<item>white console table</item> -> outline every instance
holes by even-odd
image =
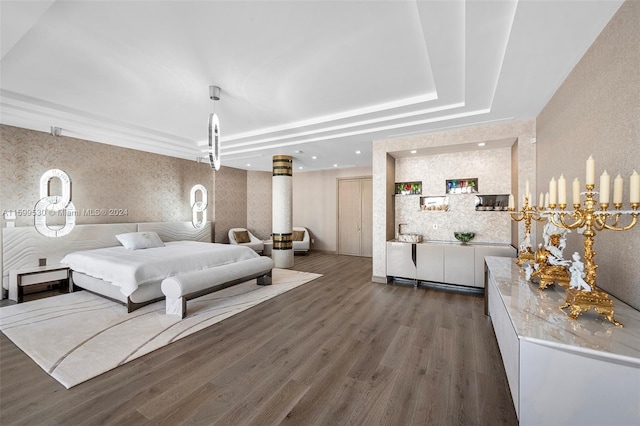
[[[523,425],[640,425],[640,312],[614,298],[615,317],[625,328],[616,327],[600,315],[590,311],[573,320],[558,308],[564,303],[564,288],[554,285],[540,292],[536,285],[526,281],[512,258],[486,257],[487,279],[485,295],[488,310],[499,346],[519,422]]]

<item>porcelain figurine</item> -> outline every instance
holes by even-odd
[[[585,274],[584,269],[584,263],[580,260],[580,256],[578,252],[574,252],[572,256],[573,260],[572,264],[569,270],[571,274],[570,284],[570,288],[573,288],[583,290],[587,292],[591,291],[590,285],[584,281]]]
[[[534,272],[534,268],[531,265],[531,264],[527,262],[524,268],[526,281],[530,281],[532,273]]]
[[[564,259],[563,252],[566,245],[566,240],[565,236],[568,230],[555,226],[553,223],[549,222],[545,225],[543,234],[544,242],[544,247],[539,247],[535,254],[535,271],[531,274],[532,282],[539,279],[539,289],[543,290],[548,286],[555,283],[562,286],[568,287],[570,283],[570,276],[568,270],[571,262]]]
[[[548,222],[544,227],[543,237],[544,241],[544,248],[548,251],[550,255],[547,259],[548,264],[558,266],[569,266],[570,262],[569,260],[565,260],[563,256],[563,252],[566,246],[566,233],[570,232],[569,230],[555,226],[552,222]]]

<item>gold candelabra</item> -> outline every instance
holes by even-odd
[[[531,226],[532,221],[542,222],[548,220],[545,216],[540,214],[545,210],[542,208],[530,205],[528,196],[524,196],[525,201],[521,211],[515,212],[513,211],[513,207],[510,208],[511,213],[510,214],[512,220],[519,222],[524,220],[525,228],[525,235],[524,240],[525,244],[521,245],[516,263],[520,267],[528,262],[533,263],[535,262],[535,253],[532,251],[530,242]]]
[[[596,233],[604,230],[623,231],[631,229],[636,225],[638,218],[640,203],[631,203],[631,211],[621,211],[622,203],[614,203],[614,211],[609,210],[609,203],[599,203],[599,210],[596,210],[597,201],[593,198],[599,193],[594,190],[594,184],[586,184],[587,191],[579,194],[585,196],[584,207],[574,199],[573,212],[565,211],[566,204],[550,204],[546,214],[551,222],[555,225],[567,229],[583,228],[584,244],[585,277],[584,281],[589,285],[590,289],[568,287],[565,291],[565,304],[559,307],[563,309],[570,307],[569,317],[576,319],[580,314],[593,308],[597,312],[605,316],[609,321],[618,326],[623,325],[614,318],[613,302],[608,294],[598,289],[596,285],[597,273],[596,274],[597,265],[594,260],[596,252],[593,248]],[[620,225],[620,220],[624,214],[633,217],[630,223],[624,226]],[[573,221],[569,222],[570,217]]]

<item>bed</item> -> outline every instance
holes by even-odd
[[[106,225],[80,225],[67,238],[43,239],[28,229],[12,231],[3,235],[3,247],[10,256],[4,258],[3,272],[27,262],[32,263],[37,258],[46,257],[71,269],[71,288],[81,288],[125,304],[129,312],[145,305],[165,298],[160,283],[167,278],[204,270],[205,279],[210,278],[212,285],[199,292],[214,291],[223,283],[228,286],[254,278],[271,275],[273,264],[270,260],[245,247],[211,243],[211,226],[209,222],[204,229],[196,230],[188,222]],[[155,234],[154,241],[161,241],[159,246],[128,248],[116,236],[132,234]],[[230,264],[236,265],[234,274],[227,279]],[[271,280],[262,280],[267,284]]]
[[[74,286],[114,299],[126,304],[129,312],[164,297],[161,288],[161,282],[166,278],[190,272],[211,269],[213,275],[222,266],[233,263],[247,263],[247,271],[253,260],[260,257],[256,252],[247,247],[233,246],[225,244],[209,243],[193,241],[170,241],[158,246],[136,249],[119,246],[74,252],[67,255],[61,260],[61,264],[68,266],[72,271],[72,281]],[[154,233],[144,232],[139,234],[146,235]]]

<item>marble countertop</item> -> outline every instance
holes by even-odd
[[[508,312],[513,326],[519,338],[578,352],[588,353],[593,356],[605,355],[609,358],[616,358],[620,361],[629,363],[636,367],[640,367],[640,312],[611,296],[614,303],[614,317],[625,326],[618,327],[609,322],[604,316],[596,313],[593,309],[583,313],[575,320],[568,317],[564,311],[558,308],[565,303],[564,288],[555,284],[540,292],[537,285],[526,281],[524,275],[513,259],[498,257],[485,257],[486,263],[496,283]]]
[[[466,244],[462,244],[460,241],[436,240],[426,240],[426,239],[419,243],[415,243],[409,242],[399,241],[396,239],[386,241],[389,242],[408,244],[437,244],[456,245],[479,246],[502,247],[514,247],[510,244],[504,243],[475,242],[470,242]]]

